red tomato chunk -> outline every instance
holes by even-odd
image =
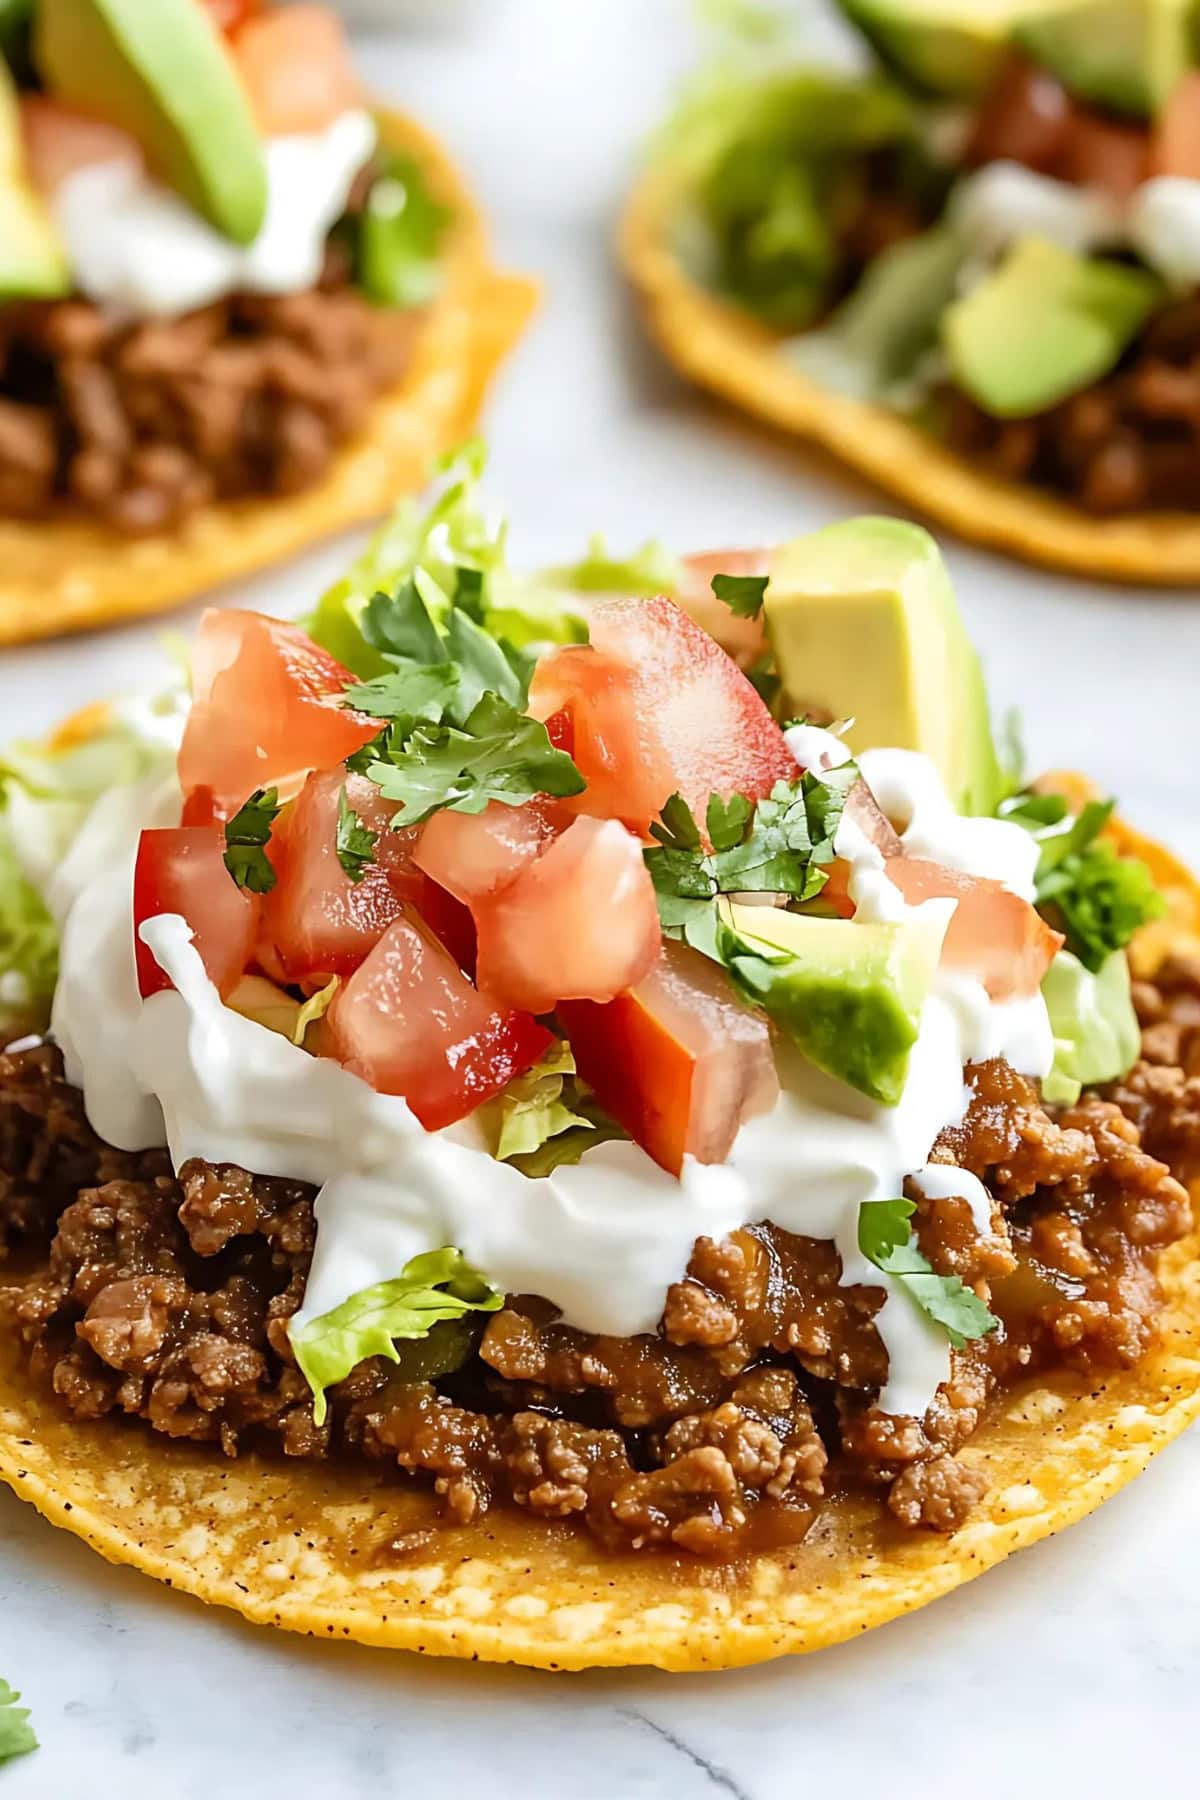
[[[139,991],[144,998],[173,985],[138,934],[143,921],[164,914],[181,914],[192,929],[196,947],[221,997],[226,998],[239,981],[251,957],[258,929],[259,897],[238,888],[223,862],[224,835],[217,826],[144,830],[140,837],[134,877],[133,929]]]

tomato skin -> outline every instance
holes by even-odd
[[[475,903],[479,984],[511,1005],[533,1013],[549,1012],[562,999],[610,1000],[636,984],[648,971],[657,956],[661,935],[653,886],[638,841],[616,821],[580,817],[508,886]]]
[[[438,1130],[461,1118],[529,1068],[551,1043],[551,1034],[527,1014],[508,1010],[475,988],[407,904],[373,950],[336,996],[325,1018],[324,1049],[380,1092],[403,1096],[426,1130]]]
[[[1129,199],[1150,172],[1151,141],[1146,126],[1132,122],[1110,119],[1081,106],[1076,111],[1059,157],[1055,172],[1060,178],[1077,185],[1099,189],[1119,200]]]
[[[1030,997],[1037,992],[1047,969],[1065,939],[1047,925],[1032,905],[994,880],[947,868],[935,862],[903,855],[886,860],[887,874],[911,905],[932,898],[950,897],[959,900],[944,941],[941,964],[980,979],[993,1001]]]
[[[201,0],[201,4],[219,31],[226,36],[232,36],[248,20],[260,12],[262,8],[262,0]]]
[[[260,897],[238,887],[224,865],[224,834],[216,825],[143,830],[140,837],[134,875],[133,908],[134,945],[139,991],[143,998],[173,986],[137,931],[144,920],[166,913],[180,913],[193,929],[195,945],[213,982],[224,1000],[237,984],[251,960],[259,924]]]
[[[632,991],[603,1006],[578,1000],[559,1005],[558,1018],[566,1031],[580,1074],[592,1085],[601,1104],[664,1169],[679,1175],[686,1153],[708,1163],[725,1161],[743,1121],[769,1110],[780,1093],[766,1017],[738,1005],[723,973],[699,952],[669,940],[649,973]]]
[[[341,762],[377,734],[378,721],[340,704],[353,675],[293,624],[254,612],[210,608],[202,616],[193,652],[193,702],[180,749],[178,767],[189,818],[198,792],[207,789],[212,816],[228,820],[256,789],[275,785],[288,797],[298,791],[307,772]]]
[[[121,128],[79,112],[41,94],[25,93],[20,96],[20,124],[26,165],[33,184],[45,197],[52,197],[59,186],[83,168],[121,160],[139,169],[144,167],[144,156],[136,140]]]
[[[711,582],[716,574],[764,576],[769,574],[772,554],[768,548],[737,550],[721,550],[694,554],[683,559],[683,575],[677,596],[679,603],[696,623],[718,642],[743,670],[751,665],[768,649],[762,612],[757,618],[739,617],[713,593]]]
[[[778,779],[795,779],[798,768],[780,729],[754,688],[722,648],[672,600],[662,599],[600,601],[589,615],[590,646],[565,646],[542,659],[533,675],[529,711],[544,719],[566,709],[571,716],[575,760],[588,784],[586,792],[564,804],[578,813],[619,820],[643,836],[673,793],[679,791],[701,821],[711,794],[764,797]]]
[[[1182,77],[1174,89],[1157,122],[1152,139],[1150,172],[1151,176],[1176,176],[1200,180],[1200,70],[1191,70]]]
[[[271,9],[242,23],[234,35],[231,50],[260,129],[268,136],[315,133],[325,128],[343,113],[361,103],[362,90],[352,65],[344,29],[335,12],[327,6],[306,3]]]

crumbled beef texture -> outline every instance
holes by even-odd
[[[1003,420],[989,415],[958,389],[945,390],[944,431],[949,444],[977,465],[1005,478],[1051,489],[1096,515],[1117,515],[1131,511],[1177,509],[1195,512],[1200,461],[1200,299],[1192,297],[1173,303],[1152,318],[1112,374],[1046,412],[1028,418]]]
[[[834,1246],[763,1225],[696,1242],[687,1272],[667,1293],[660,1332],[622,1340],[566,1327],[546,1301],[515,1295],[481,1327],[477,1357],[435,1385],[375,1357],[332,1391],[329,1418],[319,1429],[285,1329],[303,1294],[314,1240],[311,1188],[192,1160],[174,1178],[161,1151],[125,1157],[94,1138],[54,1050],[44,1047],[0,1057],[0,1241],[42,1243],[46,1264],[34,1280],[0,1295],[9,1324],[28,1346],[32,1367],[79,1417],[136,1414],[161,1433],[213,1443],[232,1456],[245,1447],[380,1459],[431,1483],[451,1520],[468,1524],[498,1500],[582,1526],[612,1549],[666,1548],[722,1559],[803,1537],[833,1480],[874,1489],[900,1524],[943,1532],[958,1528],[983,1490],[981,1473],[961,1456],[998,1385],[1040,1367],[1070,1366],[1086,1373],[1132,1362],[1146,1350],[1159,1304],[1156,1254],[1190,1227],[1188,1194],[1151,1149],[1189,1160],[1200,1110],[1183,1070],[1146,1059],[1109,1098],[1093,1095],[1051,1118],[1032,1084],[998,1061],[974,1067],[964,1121],[937,1141],[932,1159],[965,1167],[985,1181],[994,1202],[987,1232],[976,1231],[967,1198],[928,1202],[913,1191],[917,1240],[936,1270],[969,1282],[1001,1318],[1001,1330],[952,1354],[952,1372],[923,1419],[886,1414],[876,1404],[888,1365],[874,1322],[883,1289],[841,1286]],[[1137,991],[1146,1031],[1200,1023],[1200,973],[1176,964]]]
[[[303,491],[322,478],[336,450],[363,428],[375,397],[398,381],[409,359],[418,314],[373,307],[352,287],[338,255],[331,251],[322,285],[297,295],[235,296],[174,319],[127,324],[80,300],[0,305],[0,516],[39,517],[68,502],[132,537],[170,529],[208,501]]]

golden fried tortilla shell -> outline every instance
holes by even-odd
[[[639,296],[648,327],[667,357],[685,376],[785,432],[814,441],[919,512],[969,539],[1047,565],[1110,580],[1165,585],[1200,583],[1200,504],[1195,514],[1144,513],[1103,520],[1030,487],[983,472],[897,413],[826,390],[790,362],[777,337],[746,313],[693,282],[671,248],[669,226],[679,199],[679,183],[668,173],[654,172],[644,178],[627,205],[618,240],[622,262]]]
[[[808,1541],[726,1571],[684,1558],[606,1555],[573,1527],[498,1510],[467,1527],[443,1525],[432,1497],[367,1466],[333,1466],[247,1456],[227,1462],[215,1448],[171,1442],[134,1421],[78,1421],[28,1373],[11,1332],[0,1333],[0,1477],[50,1519],[88,1542],[110,1561],[127,1563],[205,1601],[228,1606],[252,1621],[325,1638],[554,1669],[647,1664],[678,1671],[732,1667],[826,1647],[915,1609],[1095,1510],[1200,1414],[1200,1234],[1167,1251],[1160,1269],[1167,1296],[1161,1347],[1138,1367],[1098,1382],[1063,1373],[1010,1389],[961,1455],[988,1475],[989,1493],[953,1538],[901,1530],[870,1497],[838,1500],[823,1510]],[[1167,852],[1125,831],[1125,846],[1147,857],[1171,890],[1171,929],[1139,945],[1138,963],[1147,971],[1173,949],[1200,941],[1200,887]]]
[[[489,262],[482,219],[459,176],[434,139],[401,114],[379,113],[382,140],[419,158],[434,190],[455,212],[444,258],[445,284],[421,321],[408,367],[397,389],[376,401],[368,431],[338,452],[320,484],[300,494],[211,504],[195,512],[176,530],[136,540],[74,513],[39,521],[0,520],[0,646],[119,621],[161,611],[216,586],[285,559],[325,536],[383,514],[402,496],[423,486],[435,458],[470,432],[495,369],[520,336],[537,298],[532,282],[496,272]]]

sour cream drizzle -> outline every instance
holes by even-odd
[[[265,145],[268,191],[266,219],[256,240],[245,249],[220,234],[180,198],[132,162],[120,160],[84,167],[62,183],[53,199],[53,211],[78,288],[92,301],[133,317],[169,316],[195,309],[233,292],[292,293],[314,286],[320,275],[328,232],[344,210],[353,182],[374,148],[377,129],[369,113],[355,109],[342,114],[321,132],[270,139]]]
[[[946,1337],[857,1250],[860,1203],[896,1197],[912,1173],[929,1196],[963,1195],[985,1229],[991,1212],[986,1194],[968,1174],[927,1162],[937,1134],[964,1114],[964,1064],[1000,1054],[1030,1076],[1048,1073],[1054,1048],[1042,998],[1004,1005],[992,1004],[980,983],[940,973],[926,1003],[904,1093],[897,1107],[883,1108],[817,1070],[787,1045],[780,1052],[781,1099],[771,1113],[744,1126],[725,1165],[687,1164],[676,1182],[632,1143],[606,1144],[543,1180],[530,1180],[491,1158],[473,1121],[427,1134],[400,1099],[379,1095],[338,1065],[312,1056],[221,1004],[179,915],[146,920],[141,933],[174,987],[141,1001],[132,962],[132,868],[140,828],[178,818],[179,791],[170,784],[112,790],[97,806],[46,891],[62,924],[62,968],[51,1025],[98,1134],[123,1149],[167,1144],[176,1168],[193,1155],[318,1185],[316,1249],[300,1323],[321,1316],[364,1287],[394,1276],[418,1253],[452,1243],[503,1289],[547,1295],[580,1329],[622,1335],[655,1330],[668,1285],[683,1276],[695,1238],[767,1219],[792,1232],[835,1241],[843,1261],[842,1281],[889,1289],[877,1321],[891,1369],[880,1403],[888,1411],[921,1416],[950,1370]],[[927,759],[901,751],[874,751],[860,758],[865,775],[922,853],[1002,879],[1025,894],[1032,878],[1027,835],[1018,826],[960,819]],[[900,918],[907,909],[874,847],[847,818],[836,846],[853,864],[851,889],[864,916]],[[838,739],[806,729],[792,743],[811,767],[846,758]]]

